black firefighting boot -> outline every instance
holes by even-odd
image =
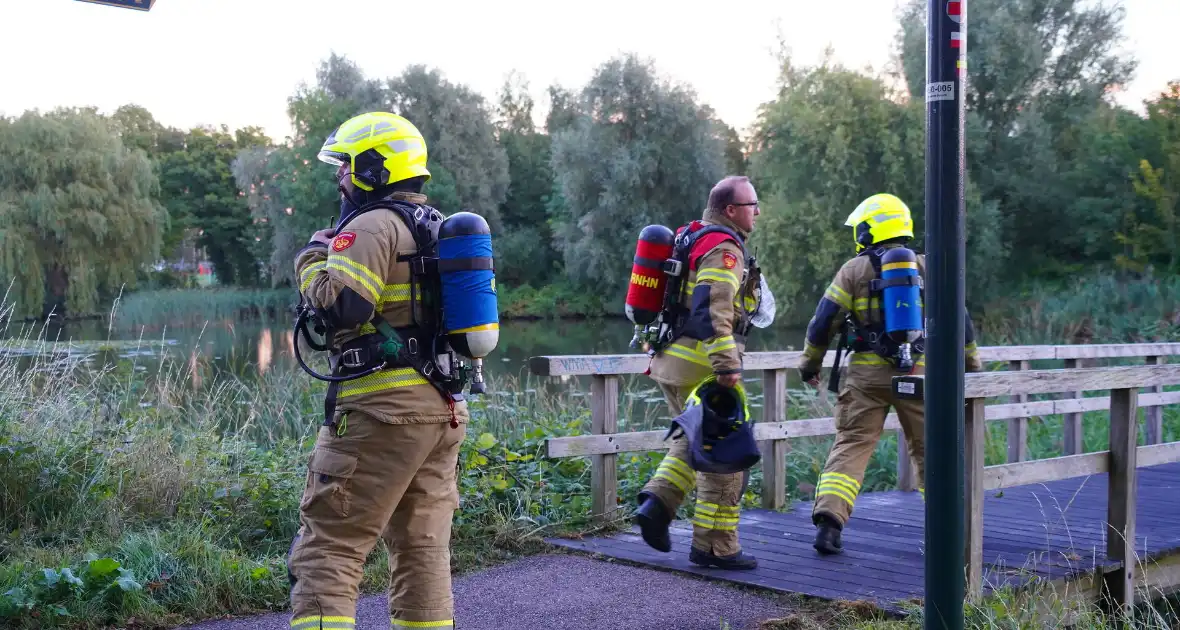
[[[658,498],[645,492],[641,492],[638,497],[639,505],[635,517],[635,522],[640,528],[643,540],[651,547],[662,552],[669,552],[671,548],[669,529],[671,518],[666,508]]]
[[[736,553],[728,556],[718,556],[710,552],[701,551],[697,547],[693,546],[690,551],[689,560],[695,564],[706,567],[711,566],[728,570],[750,570],[757,567],[757,561],[755,557],[740,550]]]
[[[838,522],[824,514],[818,514],[814,520],[817,528],[816,536],[813,545],[818,552],[825,555],[838,554],[842,552],[842,528]]]

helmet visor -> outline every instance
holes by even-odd
[[[350,163],[350,157],[348,154],[340,152],[327,150],[321,150],[317,155],[317,157],[320,161],[337,166],[339,166]]]

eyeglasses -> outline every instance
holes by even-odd
[[[728,205],[739,206],[758,206],[760,202],[756,201],[755,202],[739,203],[734,203]]]

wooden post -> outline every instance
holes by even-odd
[[[1120,567],[1104,573],[1102,582],[1103,602],[1113,614],[1129,613],[1134,603],[1134,586],[1136,574],[1135,538],[1137,486],[1136,482],[1137,448],[1137,387],[1111,390],[1108,501],[1107,559],[1121,563]]]
[[[965,458],[964,462],[965,482],[965,502],[966,516],[965,521],[966,565],[966,596],[969,601],[982,597],[983,537],[983,516],[985,448],[986,434],[985,406],[986,398],[966,399],[965,408]]]
[[[916,468],[910,455],[908,448],[908,444],[905,438],[904,432],[900,429],[896,430],[897,437],[897,485],[899,490],[904,491],[915,491],[919,486],[916,473]]]
[[[617,454],[592,455],[591,487],[592,499],[592,516],[595,522],[602,524],[610,521],[617,506]],[[591,400],[592,422],[592,433],[597,435],[617,433],[619,390],[619,377],[615,375],[594,375],[592,379]]]
[[[1144,409],[1145,421],[1145,445],[1152,445],[1162,443],[1163,439],[1162,424],[1162,414],[1163,408],[1159,406],[1152,406]],[[1162,356],[1148,356],[1145,361],[1148,365],[1161,365],[1166,363],[1166,357]],[[1160,393],[1164,390],[1162,386],[1145,387],[1145,392],[1150,393]]]
[[[1023,461],[1027,460],[1027,433],[1028,429],[1027,418],[1013,418],[1008,420],[1007,447],[1007,461],[1010,463]],[[1015,360],[1009,362],[1009,371],[1029,370],[1029,360]],[[1028,396],[1024,394],[1010,396],[1010,402],[1020,404],[1027,403]]]
[[[1063,455],[1071,455],[1082,454],[1084,447],[1083,438],[1084,434],[1082,421],[1083,413],[1068,413],[1063,415]],[[1068,369],[1078,369],[1080,364],[1078,359],[1066,359],[1064,367]],[[1083,398],[1084,392],[1067,392],[1060,395],[1064,398]]]
[[[760,443],[762,475],[762,487],[761,492],[763,509],[780,510],[786,503],[786,468],[785,461],[788,445],[787,439],[764,441]],[[763,370],[763,422],[784,422],[787,416],[786,397],[786,387],[787,373],[785,369]]]

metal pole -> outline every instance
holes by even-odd
[[[965,564],[964,384],[965,244],[963,225],[965,208],[964,87],[967,1],[927,0],[927,62],[925,195],[928,287],[926,291],[927,321],[925,396],[926,489],[924,630],[962,630],[964,626]]]

